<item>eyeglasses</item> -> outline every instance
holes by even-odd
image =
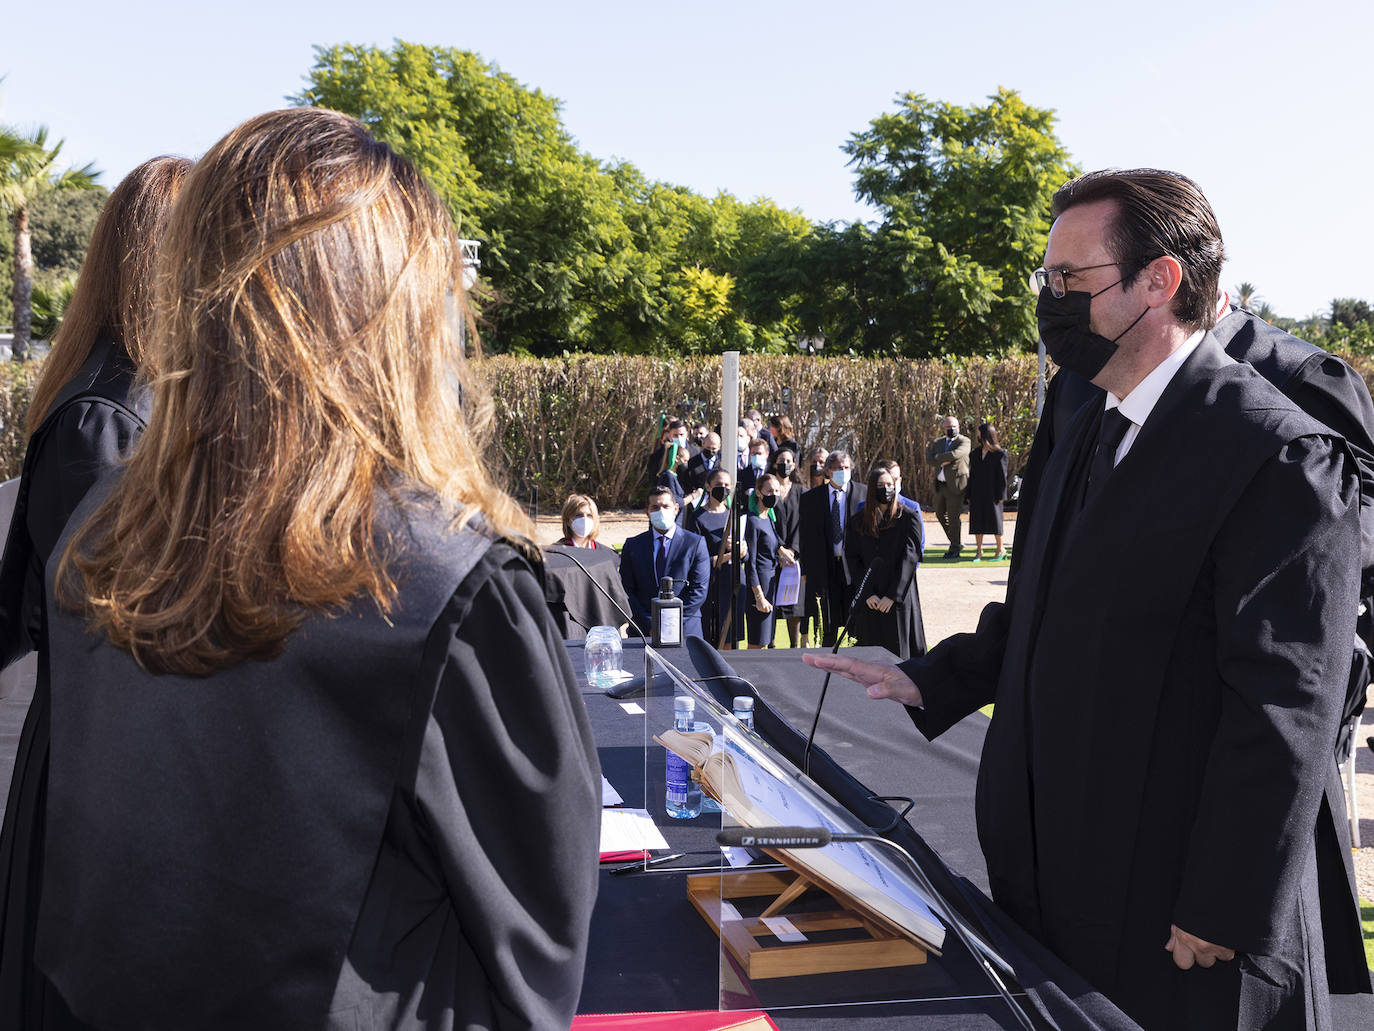
[[[1032,291],[1038,293],[1048,286],[1054,298],[1063,298],[1067,290],[1066,279],[1085,271],[1118,266],[1118,261],[1094,265],[1078,267],[1043,268],[1037,269],[1031,274]]]

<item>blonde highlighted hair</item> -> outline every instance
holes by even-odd
[[[192,164],[188,159],[164,156],[148,160],[129,173],[109,196],[96,223],[73,294],[33,394],[26,419],[26,432],[30,437],[42,423],[63,386],[81,369],[99,338],[109,336],[121,344],[137,369],[143,364],[147,320],[150,313],[154,263],[173,203]]]
[[[64,604],[85,606],[91,624],[150,671],[203,675],[247,660],[273,658],[308,612],[340,609],[363,595],[388,612],[397,592],[387,568],[391,544],[381,537],[377,518],[386,496],[433,495],[458,526],[480,515],[487,532],[527,542],[533,525],[496,484],[481,457],[492,404],[465,361],[445,308],[450,295],[463,317],[460,250],[449,215],[413,166],[344,114],[295,108],[257,116],[234,129],[207,153],[188,177],[169,224],[161,253],[152,348],[144,364],[155,395],[151,421],[114,490],[71,542],[60,570]]]

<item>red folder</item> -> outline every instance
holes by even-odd
[[[777,1027],[764,1011],[678,1011],[585,1015],[575,1016],[570,1031],[778,1031]]]

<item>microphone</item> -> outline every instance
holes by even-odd
[[[868,580],[880,560],[880,556],[876,556],[865,572],[856,591],[848,613],[843,633],[838,636],[831,653],[836,655],[843,639],[847,636],[851,636],[850,631],[853,617],[863,596]],[[831,675],[828,670],[824,679],[821,693],[803,754],[802,772],[809,776],[809,762],[815,736],[817,731],[819,719],[826,696]]]
[[[819,848],[830,844],[832,840],[847,840],[845,835],[832,833],[828,828],[818,827],[783,826],[756,828],[742,827],[723,828],[715,838],[719,845],[730,847],[763,848]]]

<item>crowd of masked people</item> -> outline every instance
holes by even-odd
[[[666,578],[684,605],[684,628],[720,647],[772,647],[782,619],[794,647],[832,646],[846,626],[851,643],[882,646],[903,657],[923,654],[926,646],[916,576],[925,541],[920,504],[902,493],[902,470],[894,461],[876,461],[861,479],[849,452],[817,447],[803,453],[789,417],[748,411],[727,446],[709,426],[665,419],[646,467],[648,529],[626,541],[620,559],[620,575],[636,626],[647,631],[651,603]],[[562,545],[598,548],[599,511],[593,498],[573,494],[564,506]]]

